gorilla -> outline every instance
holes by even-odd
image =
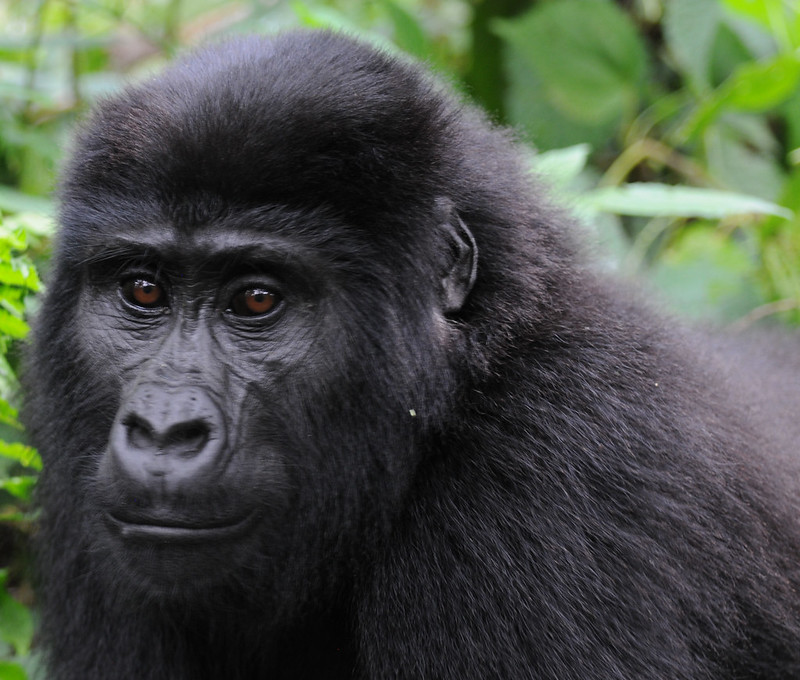
[[[159,75],[101,103],[77,136],[60,188],[60,228],[50,275],[27,360],[27,423],[44,460],[38,556],[42,646],[52,680],[458,679],[603,680],[800,679],[800,341],[787,332],[734,337],[683,329],[587,264],[564,214],[549,206],[511,134],[494,126],[420,67],[335,33],[311,31],[241,39],[200,50]]]

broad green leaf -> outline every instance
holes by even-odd
[[[291,9],[303,26],[311,28],[324,28],[345,33],[386,52],[402,57],[405,53],[398,49],[392,41],[375,31],[368,31],[354,19],[348,16],[346,12],[314,3],[305,2],[301,0],[293,0],[290,4]]]
[[[41,470],[42,463],[38,453],[34,448],[18,442],[10,443],[0,440],[0,456],[14,460],[26,467],[36,470]]]
[[[588,142],[593,148],[598,148],[606,144],[616,133],[616,119],[599,125],[573,120],[555,107],[548,97],[541,79],[517,51],[510,48],[506,50],[504,72],[509,84],[505,97],[509,120],[515,127],[524,129],[532,142],[540,149],[557,149]]]
[[[579,144],[574,146],[546,151],[534,156],[531,161],[531,167],[536,173],[552,185],[561,188],[566,186],[579,175],[586,166],[591,149],[588,144]]]
[[[38,288],[39,280],[34,268],[23,262],[15,262],[13,266],[6,262],[0,262],[0,283],[26,287],[34,290]]]
[[[0,186],[0,210],[13,213],[26,212],[30,212],[44,214],[51,214],[53,211],[53,205],[51,201],[40,197],[34,196],[20,192],[6,186]]]
[[[758,278],[756,264],[746,247],[718,229],[701,224],[694,228],[684,229],[659,259],[650,277],[673,308],[684,315],[723,322],[739,318],[766,301],[758,292]]]
[[[3,217],[2,225],[0,225],[0,238],[4,238],[7,229],[14,233],[22,242],[23,246],[15,245],[15,249],[22,250],[24,246],[26,233],[41,237],[49,237],[53,235],[55,227],[52,207],[48,206],[47,211],[39,213],[35,212],[23,212],[8,216]]]
[[[722,4],[732,11],[755,21],[765,27],[770,27],[770,17],[783,16],[783,4],[784,0],[722,0]]]
[[[12,218],[6,215],[0,222],[0,253],[2,253],[4,260],[9,259],[12,250],[21,251],[25,249],[27,245],[27,238],[25,232],[17,229],[13,229],[10,223]]]
[[[709,77],[710,57],[716,33],[722,18],[721,8],[717,0],[672,0],[664,5],[664,18],[663,22],[667,46],[677,62],[688,75],[696,90],[702,91],[710,86]]]
[[[28,652],[33,634],[33,623],[30,611],[10,595],[5,588],[7,577],[7,570],[0,570],[0,638],[12,645],[18,654],[24,655]]]
[[[0,351],[0,399],[7,402],[12,401],[18,396],[19,388],[19,383],[15,373],[2,351]],[[4,341],[8,341],[0,335],[0,350],[5,351]]]
[[[315,6],[311,4],[297,0],[291,3],[292,9],[300,20],[303,25],[312,28],[331,28],[344,31],[353,31],[354,25],[343,13],[331,8],[320,6]]]
[[[598,189],[584,196],[583,200],[596,210],[627,215],[651,217],[661,216],[684,217],[700,217],[715,219],[744,214],[759,214],[774,215],[790,219],[793,213],[785,208],[768,201],[752,196],[718,190],[666,185],[654,183],[638,183],[619,187],[610,187]]]
[[[6,401],[0,397],[0,422],[13,427],[17,428],[21,427],[18,421],[18,411]]]
[[[0,680],[28,680],[28,676],[24,669],[19,665],[10,661],[0,661]]]
[[[430,44],[425,32],[416,18],[393,0],[382,0],[391,19],[394,29],[395,42],[397,46],[409,53],[423,59],[429,58],[431,54]]]
[[[800,75],[800,61],[795,55],[780,55],[766,62],[745,64],[738,68],[730,83],[726,103],[735,108],[745,111],[764,111],[781,103],[795,92]]]
[[[0,306],[13,315],[20,317],[23,315],[25,306],[24,303],[24,289],[11,286],[0,285]]]
[[[31,500],[31,494],[36,482],[36,477],[27,475],[22,476],[14,476],[0,479],[0,488],[6,491],[20,500],[27,501]]]
[[[550,101],[573,120],[598,124],[617,118],[635,105],[646,69],[647,55],[642,42],[628,16],[613,4],[591,0],[560,0],[555,2],[538,5],[526,14],[513,20],[496,20],[492,27],[524,60],[540,79]]]
[[[795,92],[800,81],[800,57],[793,55],[779,55],[767,61],[743,64],[721,85],[705,99],[683,127],[682,136],[690,138],[698,134],[714,121],[723,110],[729,108],[741,111],[759,112],[768,110],[777,106],[789,99]]]
[[[6,309],[0,308],[0,333],[11,337],[20,339],[25,337],[29,331],[29,326],[25,321],[11,314]]]
[[[773,154],[765,150],[759,150],[754,142],[746,138],[743,132],[739,130],[729,129],[728,124],[733,117],[727,115],[725,121],[708,129],[703,137],[706,146],[707,166],[711,174],[729,190],[759,197],[771,201],[779,196],[785,177]]]

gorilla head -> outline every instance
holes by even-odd
[[[46,465],[41,484],[43,633],[54,677],[64,680],[243,678],[784,678],[800,673],[796,518],[787,519],[790,495],[756,461],[789,451],[747,407],[721,396],[732,391],[715,358],[699,357],[696,338],[675,332],[585,269],[574,255],[562,217],[546,207],[509,139],[413,66],[332,33],[304,33],[235,42],[198,52],[155,78],[101,104],[79,134],[62,186],[61,231],[28,365],[28,422]]]
[[[204,52],[161,77],[101,106],[80,137],[63,188],[62,230],[53,295],[47,299],[45,344],[70,358],[70,380],[57,379],[61,410],[80,409],[69,417],[87,439],[81,448],[85,471],[78,474],[94,548],[114,562],[113,581],[141,591],[178,596],[208,583],[244,578],[242,571],[263,574],[257,585],[294,603],[312,580],[334,575],[343,555],[370,549],[392,519],[423,454],[420,443],[450,400],[453,368],[448,354],[458,340],[450,317],[460,311],[475,277],[476,248],[443,187],[423,178],[445,164],[436,149],[451,123],[429,84],[411,77],[399,84],[391,60],[332,36],[304,36],[267,43],[251,40]],[[327,55],[319,68],[307,68],[308,51],[314,49]],[[56,465],[75,466],[78,461],[60,453]]]

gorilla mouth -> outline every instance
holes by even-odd
[[[242,517],[231,520],[228,519],[206,524],[163,521],[156,518],[123,518],[106,512],[106,522],[113,533],[123,540],[165,543],[199,543],[212,542],[237,538],[248,531],[256,514],[252,512]]]

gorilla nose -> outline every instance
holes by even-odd
[[[161,385],[147,384],[138,387],[125,401],[120,409],[111,432],[109,453],[117,475],[135,483],[150,485],[159,477],[170,486],[190,481],[213,470],[222,463],[221,458],[224,450],[225,430],[222,413],[211,397],[201,388],[188,387],[169,389]]]
[[[175,455],[183,457],[191,457],[200,453],[210,439],[210,427],[204,420],[198,420],[168,424],[166,429],[158,430],[148,421],[135,413],[129,415],[123,423],[126,428],[128,446],[132,449],[137,449],[145,453],[152,452],[165,455]]]

